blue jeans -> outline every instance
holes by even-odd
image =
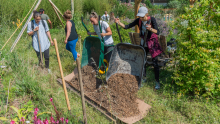
[[[75,61],[76,61],[77,55],[77,53],[75,49],[77,41],[78,41],[78,37],[77,39],[70,41],[68,41],[66,45],[66,49],[72,53]]]

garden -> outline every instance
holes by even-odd
[[[160,90],[154,90],[154,71],[151,65],[147,69],[147,80],[142,83],[142,87],[137,91],[136,96],[152,107],[146,116],[136,124],[149,123],[216,123],[220,123],[220,30],[220,4],[219,0],[203,0],[197,1],[193,4],[185,0],[168,0],[168,4],[164,6],[153,5],[149,0],[145,0],[140,6],[148,7],[150,16],[155,17],[161,35],[166,36],[166,42],[170,42],[176,44],[176,50],[171,60],[165,66],[160,68],[160,80],[162,85]],[[26,20],[22,21],[31,8],[35,0],[21,0],[17,1],[7,0],[0,0],[0,49],[5,43],[17,27],[18,30],[0,53],[0,123],[7,124],[23,124],[30,123],[39,124],[60,123],[77,124],[83,122],[83,115],[81,98],[71,90],[67,90],[72,111],[68,111],[63,88],[57,81],[60,76],[55,47],[51,45],[50,52],[50,65],[51,73],[47,73],[44,69],[39,68],[36,54],[32,47],[32,39],[25,31],[13,52],[10,52],[10,48],[21,30]],[[93,32],[93,27],[89,19],[89,13],[95,11],[99,15],[103,15],[105,11],[114,13],[115,17],[119,17],[124,24],[129,24],[134,20],[135,6],[135,2],[123,2],[116,0],[74,0],[74,8],[73,21],[75,22],[77,32],[81,37],[76,45],[76,50],[81,54],[84,40],[88,35],[81,22],[81,16],[84,16],[84,22],[89,30]],[[73,59],[72,54],[65,49],[65,32],[53,8],[47,0],[42,0],[37,10],[44,8],[46,14],[50,17],[53,27],[50,31],[52,38],[56,38],[58,43],[60,57],[62,64],[64,75],[70,74],[77,66]],[[99,123],[109,124],[114,122],[109,120],[99,111],[86,103],[87,122],[92,124]],[[64,13],[67,9],[71,10],[71,0],[53,0],[53,3]],[[134,28],[124,30],[120,27],[121,38],[124,43],[131,43],[129,32],[135,32]],[[114,44],[120,43],[120,39],[118,35],[115,22],[110,22]],[[62,23],[65,24],[65,20],[61,19]]]

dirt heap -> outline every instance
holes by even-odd
[[[138,84],[137,77],[132,75],[126,74],[115,74],[111,76],[108,80],[107,84],[104,84],[102,80],[95,77],[96,73],[93,67],[89,66],[84,66],[82,69],[82,73],[84,89],[85,95],[98,104],[106,109],[110,112],[120,117],[130,117],[139,114],[138,105],[136,102],[137,96],[136,98],[136,94],[138,90]],[[71,82],[75,88],[79,90],[78,75],[77,76],[73,78]]]
[[[101,79],[97,78],[96,77],[96,72],[94,68],[95,67],[89,66],[84,66],[81,71],[83,79],[82,77],[82,79],[84,90],[85,93],[89,92],[93,92],[103,83]],[[72,85],[75,88],[80,91],[79,81],[78,74],[71,80]]]

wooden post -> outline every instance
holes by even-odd
[[[57,16],[63,27],[64,29],[65,27],[62,21],[61,20],[61,19],[58,13],[57,12],[57,11],[52,3],[51,4],[51,5],[55,12]]]
[[[33,14],[31,14],[27,20],[21,31],[16,39],[13,44],[10,50],[11,53],[20,39],[26,28],[28,24],[32,18]],[[35,7],[34,6],[34,10],[36,10],[40,4],[42,0],[39,0]]]
[[[140,5],[140,4],[142,0],[135,0],[135,19],[137,19],[137,16],[136,16],[138,12]],[[138,33],[140,32],[138,26],[135,26],[135,32]]]
[[[62,80],[63,87],[65,95],[67,105],[69,112],[71,110],[69,102],[68,93],[67,94],[66,84],[64,80],[63,72],[61,63],[58,49],[57,41],[58,40],[54,39],[54,42],[56,53],[59,66],[61,76]]]
[[[38,29],[37,34],[38,39],[39,49],[41,61],[40,62],[40,66],[43,67],[43,60],[41,48],[40,39],[39,35],[39,31]]]
[[[86,109],[85,104],[84,93],[82,79],[81,69],[80,62],[79,58],[76,59],[77,64],[78,72],[80,87],[81,94],[82,104],[83,114],[83,118],[84,124],[87,124],[87,122]]]
[[[72,11],[71,9],[72,14],[72,18],[74,14],[74,0],[71,0],[71,7]]]
[[[2,51],[4,47],[5,47],[8,42],[16,32],[20,27],[19,25],[10,37],[6,42],[2,48],[1,51]],[[37,1],[38,0],[36,0],[31,8],[28,13],[24,18],[21,23],[22,24],[31,11]]]

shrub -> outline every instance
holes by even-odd
[[[191,6],[189,8],[185,8],[186,13],[181,15],[179,19],[176,21],[175,26],[179,29],[178,36],[179,36],[177,40],[178,44],[178,48],[175,60],[178,64],[174,71],[174,76],[172,77],[175,81],[178,86],[178,92],[183,94],[187,94],[206,97],[219,98],[220,94],[220,60],[219,62],[220,54],[220,30],[219,32],[220,24],[220,11],[217,4],[219,0],[201,0],[201,2],[196,3],[195,7]],[[210,7],[211,4],[213,4],[213,8]]]
[[[90,13],[93,9],[96,13],[97,11],[97,14],[102,15],[104,14],[104,11],[108,11],[108,13],[111,9],[111,5],[108,0],[100,0],[102,1],[98,0],[84,0],[83,5],[83,14],[86,14],[88,12]]]

